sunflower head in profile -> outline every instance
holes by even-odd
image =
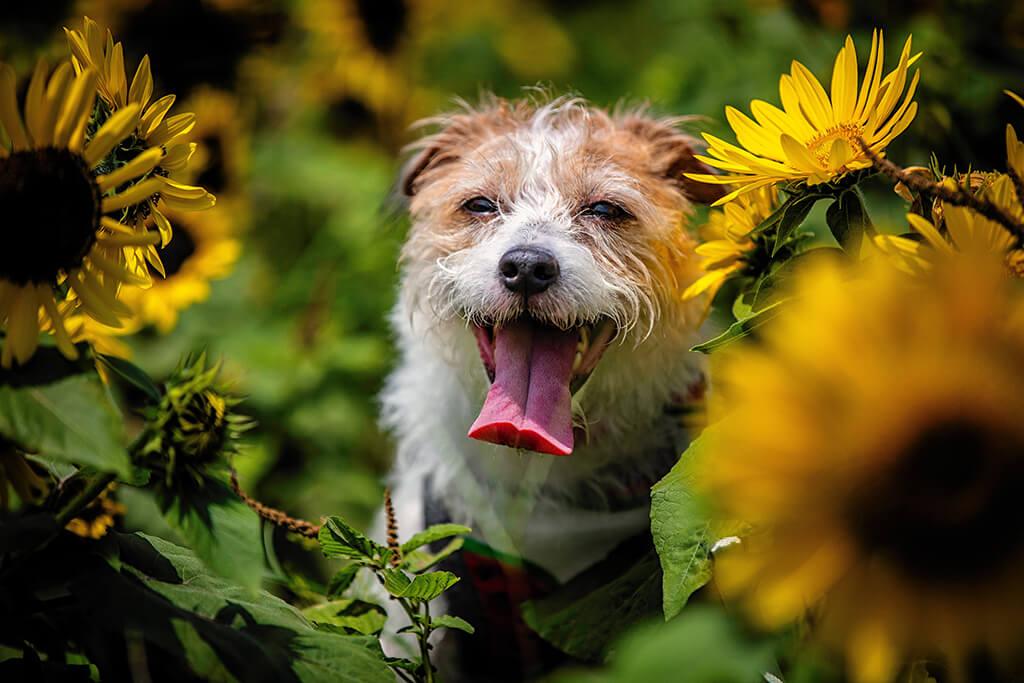
[[[172,93],[153,100],[154,85],[148,56],[143,57],[129,82],[126,77],[123,45],[114,41],[109,30],[104,32],[96,22],[86,17],[81,31],[65,29],[75,71],[79,73],[88,70],[98,74],[96,85],[99,94],[96,119],[112,116],[131,106],[138,112],[138,119],[131,136],[110,150],[110,159],[132,154],[135,148],[142,147],[161,149],[162,154],[150,171],[150,177],[138,184],[138,203],[124,207],[119,221],[142,231],[144,222],[151,216],[160,236],[160,244],[166,246],[172,236],[172,228],[164,210],[195,211],[212,207],[216,201],[214,195],[203,188],[185,183],[175,179],[185,172],[197,146],[188,138],[196,123],[195,113],[170,114],[176,98]],[[156,248],[150,248],[139,258],[132,259],[129,265],[142,277],[147,277],[146,260],[158,268]]]
[[[872,236],[873,243],[897,267],[906,272],[915,273],[929,269],[937,259],[954,258],[965,252],[983,252],[1002,259],[1006,270],[1016,277],[1024,277],[1024,250],[1003,226],[967,207],[954,205],[936,199],[927,218],[911,212],[906,218],[912,230],[920,239],[901,236],[877,234]],[[1006,174],[972,172],[957,179],[945,178],[941,182],[951,189],[959,186],[1000,207],[1008,216],[1024,225],[1024,207],[1011,176]]]
[[[696,248],[703,274],[683,292],[683,298],[696,298],[707,291],[711,299],[729,277],[749,270],[756,273],[759,263],[768,261],[768,249],[753,232],[778,206],[778,192],[774,186],[761,188],[737,198],[720,209],[712,209],[707,222],[701,229],[702,244]]]
[[[0,143],[0,204],[4,207],[7,232],[4,248],[0,250],[0,328],[3,332],[0,365],[10,367],[13,362],[24,363],[36,352],[41,329],[51,332],[60,351],[70,358],[78,357],[64,318],[73,310],[116,328],[132,313],[115,298],[123,283],[144,284],[148,281],[131,264],[161,239],[158,234],[126,226],[120,219],[165,187],[165,180],[152,174],[165,155],[162,147],[141,145],[132,133],[140,123],[141,107],[131,102],[110,115],[98,116],[94,105],[98,76],[90,67],[76,72],[68,62],[60,65],[52,72],[40,61],[31,78],[22,108],[18,102],[14,70],[0,64],[0,128],[9,144]],[[118,146],[128,147],[124,154],[111,156]]]
[[[184,359],[165,384],[160,404],[147,409],[145,430],[138,440],[139,445],[134,454],[135,458],[163,476],[163,486],[169,490],[202,484],[208,475],[223,468],[228,458],[237,452],[241,434],[251,427],[251,421],[233,410],[242,400],[226,392],[218,383],[219,365],[209,365],[204,354]]]
[[[750,103],[753,119],[732,107],[726,108],[726,116],[740,144],[735,145],[708,134],[704,136],[709,144],[707,155],[699,158],[709,165],[725,171],[726,175],[686,174],[693,179],[709,183],[733,185],[737,188],[716,203],[723,204],[738,195],[775,183],[804,183],[811,185],[832,182],[851,172],[870,167],[872,162],[862,146],[862,141],[877,155],[883,155],[887,146],[910,125],[918,110],[913,98],[920,73],[915,71],[907,87],[909,67],[918,57],[911,54],[911,38],[907,39],[895,69],[883,77],[883,34],[876,30],[873,35],[871,50],[864,78],[859,84],[856,48],[849,35],[835,60],[830,91],[826,91],[810,70],[795,60],[789,73],[780,78],[781,109],[759,99]]]
[[[143,325],[153,325],[160,333],[168,333],[174,328],[183,310],[208,298],[212,281],[227,276],[235,265],[241,251],[241,244],[233,227],[233,216],[226,212],[216,210],[202,213],[168,213],[177,225],[174,238],[168,245],[157,247],[160,269],[153,268],[151,287],[127,287],[122,290],[121,301],[133,311],[138,322]]]
[[[978,254],[938,263],[922,277],[911,278],[878,259],[862,279],[852,280],[835,265],[801,274],[792,303],[765,330],[760,343],[741,343],[719,354],[720,421],[708,435],[710,449],[701,465],[701,483],[724,519],[748,521],[756,531],[717,556],[716,578],[723,594],[740,599],[759,623],[773,628],[807,613],[814,633],[845,653],[851,678],[859,683],[888,683],[911,660],[942,661],[954,676],[981,661],[1000,666],[1003,654],[1018,652],[1024,632],[1024,510],[1019,503],[1024,477],[1024,295],[999,270],[998,260]]]

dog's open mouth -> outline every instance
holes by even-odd
[[[574,448],[571,397],[587,380],[615,335],[616,325],[609,319],[568,330],[562,330],[525,318],[506,325],[493,327],[473,326],[484,367],[491,380],[491,386],[481,412],[468,432],[469,437],[497,444],[555,455],[570,455]]]

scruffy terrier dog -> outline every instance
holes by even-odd
[[[447,664],[471,681],[525,679],[550,662],[552,653],[517,619],[519,602],[541,595],[593,565],[623,541],[649,530],[649,487],[675,462],[686,443],[677,407],[703,385],[700,359],[688,350],[696,338],[703,305],[682,300],[681,293],[698,273],[685,223],[692,203],[718,199],[720,188],[687,180],[684,172],[708,172],[693,156],[692,139],[677,130],[678,120],[655,119],[641,110],[608,113],[576,99],[511,102],[489,97],[482,105],[427,121],[439,130],[419,141],[401,179],[413,225],[403,251],[401,292],[392,320],[402,358],[383,394],[383,422],[397,438],[398,452],[391,482],[400,528],[406,535],[443,520],[464,523],[474,530],[463,551],[448,561],[463,580],[448,593],[447,610],[474,623],[477,633],[461,642]]]

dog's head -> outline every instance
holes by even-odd
[[[483,367],[491,381],[488,397],[469,435],[482,440],[552,454],[569,454],[573,448],[572,395],[585,383],[614,339],[641,344],[663,326],[683,324],[681,293],[695,273],[684,219],[693,201],[710,202],[720,196],[718,187],[686,180],[684,172],[707,171],[694,157],[693,140],[679,131],[672,121],[655,119],[638,110],[613,114],[564,97],[544,104],[493,99],[482,106],[431,120],[440,130],[420,141],[400,180],[409,204],[413,227],[403,252],[406,292],[440,322],[465,320],[475,335]]]

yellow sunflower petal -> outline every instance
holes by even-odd
[[[96,71],[87,70],[76,76],[68,91],[67,99],[58,118],[54,133],[53,141],[56,146],[67,146],[70,142],[73,135],[85,122],[92,110],[97,80]]]
[[[107,197],[102,200],[102,209],[104,213],[109,213],[138,203],[161,191],[165,185],[159,177],[152,177],[135,184],[119,194]]]
[[[100,176],[96,179],[100,189],[104,193],[116,188],[124,183],[135,179],[153,170],[159,163],[163,156],[163,150],[159,147],[151,147],[138,155],[125,165],[108,174]]]
[[[84,156],[90,168],[95,168],[110,152],[114,147],[128,136],[137,124],[139,108],[136,104],[131,104],[114,112],[98,131],[85,148]]]
[[[63,315],[59,312],[52,294],[44,293],[39,297],[49,319],[53,330],[56,343],[58,348],[64,356],[72,360],[76,360],[79,355],[67,331]]]
[[[132,81],[128,95],[128,102],[138,104],[141,108],[145,108],[148,103],[153,91],[153,82],[150,65],[150,60],[148,55],[144,55],[138,66]]]
[[[18,111],[16,88],[16,74],[11,66],[0,63],[0,121],[10,140],[15,151],[26,149],[30,146],[23,124],[22,119]]]

